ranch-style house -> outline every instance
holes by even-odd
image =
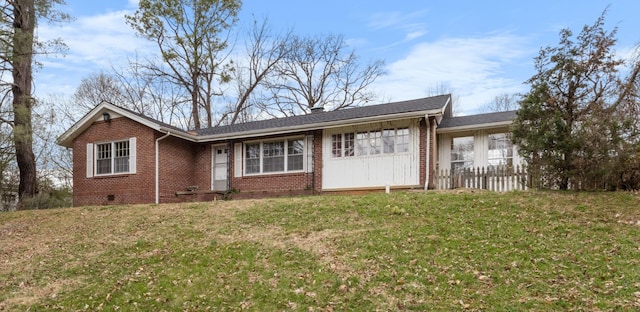
[[[190,131],[185,131],[107,102],[98,105],[58,138],[58,144],[73,149],[73,202],[75,206],[86,205],[153,203],[212,200],[221,196],[267,196],[395,189],[429,189],[437,187],[436,172],[448,171],[455,172],[470,168],[493,168],[519,165],[516,149],[510,142],[509,126],[515,117],[515,111],[453,117],[450,94],[411,100],[330,111],[315,111],[310,114],[249,122]]]

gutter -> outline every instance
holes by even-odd
[[[159,205],[159,141],[163,140],[171,135],[170,131],[168,131],[165,135],[155,140],[155,203]]]
[[[229,139],[236,139],[254,137],[269,135],[277,135],[300,131],[300,132],[321,129],[327,129],[341,127],[348,125],[366,124],[372,122],[398,120],[414,117],[423,117],[424,115],[441,113],[439,109],[434,110],[425,110],[418,112],[412,112],[389,115],[378,115],[370,117],[353,119],[346,119],[308,124],[277,128],[277,131],[268,131],[274,129],[260,129],[248,131],[201,136],[194,136],[190,135],[192,140],[196,142],[204,142]],[[163,128],[164,132],[169,129]],[[182,137],[187,138],[187,136]]]
[[[510,121],[501,121],[497,122],[492,122],[488,123],[476,124],[460,126],[456,126],[443,128],[439,128],[438,131],[440,133],[446,133],[462,131],[467,130],[478,130],[483,129],[498,128],[506,126],[509,126],[514,122]]]

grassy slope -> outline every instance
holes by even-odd
[[[335,196],[237,201],[154,206],[90,207],[0,214],[0,310],[117,310],[217,310],[247,310],[262,311],[285,310],[364,310],[579,310],[640,309],[640,195],[630,193],[583,193],[531,192],[502,194],[461,192],[451,193],[428,193],[410,192],[359,196]]]

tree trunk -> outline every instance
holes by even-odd
[[[17,0],[14,5],[13,66],[12,72],[13,80],[12,88],[14,119],[14,141],[16,152],[16,158],[20,174],[19,191],[20,207],[24,198],[33,197],[37,192],[36,167],[32,144],[33,140],[32,117],[32,107],[34,101],[32,97],[32,66],[35,20],[35,9],[34,0]]]
[[[191,91],[192,116],[195,130],[199,130],[201,127],[200,119],[199,114],[198,95],[199,95],[198,75],[197,71],[194,71],[192,78],[193,87]]]

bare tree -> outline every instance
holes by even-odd
[[[461,114],[461,107],[462,107],[460,98],[455,91],[449,84],[444,82],[441,82],[431,87],[426,91],[426,96],[435,96],[447,94],[451,94],[451,103],[449,104],[452,109],[452,115],[457,116]]]
[[[97,105],[104,101],[114,103],[125,103],[125,97],[117,77],[104,72],[96,73],[82,79],[73,96],[76,104],[79,108],[85,112],[87,112]]]
[[[291,36],[287,43],[287,57],[276,65],[274,74],[264,81],[264,87],[271,92],[270,97],[262,102],[264,110],[278,116],[287,116],[308,113],[312,108],[320,106],[331,111],[351,106],[363,105],[374,100],[376,95],[367,89],[383,72],[384,62],[380,60],[374,61],[362,66],[354,51],[347,51],[347,46],[342,35],[331,34],[326,36],[307,37]]]
[[[499,112],[514,110],[516,110],[520,107],[518,102],[520,95],[514,94],[502,93],[504,94],[497,95],[492,102],[486,104],[480,107],[479,111],[482,113]]]
[[[140,0],[139,8],[134,15],[126,16],[127,23],[135,29],[138,34],[150,40],[155,41],[160,51],[163,65],[150,63],[147,67],[157,75],[164,77],[173,83],[186,89],[190,96],[191,118],[195,129],[201,128],[202,120],[200,113],[201,109],[205,113],[204,121],[207,126],[212,126],[212,105],[214,96],[220,95],[218,83],[227,82],[230,78],[228,71],[224,64],[226,59],[227,37],[225,33],[236,21],[236,17],[241,5],[240,0],[192,0],[184,1]]]
[[[282,35],[274,34],[270,28],[268,22],[266,18],[261,21],[254,20],[246,31],[245,40],[245,57],[235,62],[236,67],[232,72],[236,95],[234,102],[229,104],[227,112],[223,113],[220,119],[220,123],[233,124],[237,122],[249,121],[260,117],[258,112],[255,108],[258,104],[254,102],[259,98],[259,93],[263,91],[259,88],[274,72],[279,63],[284,61],[290,52],[290,45],[287,44],[291,37],[291,33],[288,32]]]

